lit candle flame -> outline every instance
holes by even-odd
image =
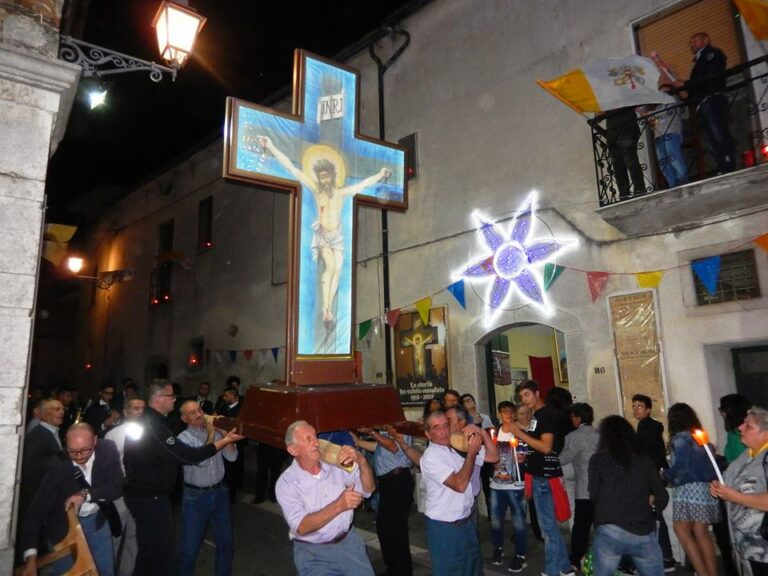
[[[516,436],[513,436],[510,440],[509,442],[511,447],[516,448],[517,448],[518,444],[518,440]]]
[[[704,446],[708,444],[708,435],[706,431],[702,429],[697,429],[692,432],[694,439],[699,446]]]
[[[490,431],[490,435],[493,442],[496,443],[496,441],[497,441],[495,428],[491,428]]]

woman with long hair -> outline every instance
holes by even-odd
[[[597,452],[590,458],[588,472],[588,488],[593,507],[593,518],[595,533],[593,545],[594,555],[594,576],[613,576],[623,556],[630,556],[640,576],[658,576],[664,572],[663,558],[656,534],[656,513],[666,508],[668,496],[657,471],[651,462],[639,454],[636,445],[636,434],[631,425],[622,417],[613,415],[602,420],[599,427],[600,434]]]
[[[701,424],[694,410],[686,403],[676,403],[669,409],[668,418],[670,441],[670,467],[662,472],[662,476],[673,488],[673,528],[698,576],[716,576],[717,572],[714,546],[709,533],[709,525],[720,521],[721,514],[718,502],[709,492],[709,483],[716,478],[716,474],[703,447],[698,445],[692,436],[692,432],[701,428]]]

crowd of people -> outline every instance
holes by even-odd
[[[569,391],[555,386],[543,399],[537,383],[529,379],[516,388],[518,404],[506,399],[497,405],[498,423],[478,412],[474,397],[451,390],[424,403],[423,421],[426,449],[416,449],[413,439],[388,426],[385,430],[363,429],[349,432],[353,446],[374,454],[373,466],[348,444],[335,460],[323,462],[320,438],[310,424],[297,420],[287,431],[285,441],[295,459],[290,472],[279,478],[277,494],[294,542],[294,558],[299,574],[373,574],[373,569],[355,531],[351,511],[377,490],[380,494],[377,529],[388,575],[412,575],[407,518],[413,490],[412,469],[418,467],[424,482],[426,537],[434,575],[481,575],[486,560],[515,574],[528,566],[528,531],[544,540],[544,576],[567,576],[583,573],[606,576],[622,573],[655,576],[678,569],[663,512],[671,498],[673,530],[692,569],[700,576],[727,574],[768,574],[768,545],[762,524],[768,505],[766,485],[768,442],[768,412],[736,394],[723,397],[720,408],[729,435],[724,458],[718,463],[725,471],[725,483],[721,483],[704,447],[693,439],[701,424],[693,408],[677,402],[668,410],[669,442],[664,441],[664,425],[652,417],[653,403],[650,397],[638,393],[631,399],[636,428],[620,415],[607,416],[594,428],[594,411],[588,403],[573,403]],[[485,528],[478,515],[478,495],[486,489],[493,557],[482,558],[479,532]],[[563,480],[563,466],[573,465],[575,484],[572,510]],[[504,530],[508,509],[512,522],[512,546],[506,550]],[[722,558],[722,572],[718,572],[710,527],[714,530]],[[570,541],[566,542],[560,525],[574,513]],[[491,466],[487,478],[482,474],[485,466]],[[344,432],[336,432],[333,439],[340,440]]]
[[[150,383],[143,398],[131,378],[123,381],[119,395],[112,384],[101,385],[96,399],[81,405],[76,389],[63,388],[51,390],[47,395],[33,390],[25,439],[17,543],[17,558],[25,575],[38,574],[38,558],[66,535],[68,527],[67,509],[74,506],[99,575],[194,574],[199,550],[209,525],[216,540],[215,573],[219,576],[231,575],[234,551],[230,505],[242,487],[245,439],[236,432],[216,429],[210,416],[237,417],[242,401],[238,376],[229,377],[218,400],[210,399],[211,384],[202,382],[195,397],[183,398],[179,386],[160,379]],[[285,452],[262,444],[260,448],[255,501],[276,500],[275,487]],[[72,567],[72,558],[68,555],[46,568],[48,574],[62,574]],[[181,513],[177,539],[174,527],[173,502],[180,503]]]
[[[417,477],[423,482],[426,539],[435,575],[482,575],[485,561],[517,574],[529,566],[529,538],[543,539],[543,574],[613,576],[616,571],[657,576],[677,568],[663,511],[671,499],[673,529],[689,564],[698,576],[768,574],[768,548],[765,518],[768,507],[768,412],[735,393],[721,398],[720,409],[728,436],[718,463],[726,475],[721,483],[704,447],[693,436],[702,426],[693,408],[682,402],[667,411],[669,442],[665,442],[663,424],[652,417],[652,398],[639,394],[632,398],[633,425],[620,415],[607,416],[594,428],[595,414],[589,403],[573,403],[569,391],[555,386],[543,396],[535,380],[519,384],[514,399],[498,402],[495,418],[479,412],[474,396],[451,390],[425,404],[422,422],[426,443],[388,427],[318,433],[307,421],[295,421],[285,431],[285,444],[293,462],[286,468],[282,449],[260,446],[258,458],[259,481],[253,502],[277,501],[287,522],[296,568],[300,574],[374,575],[363,540],[354,528],[354,510],[367,503],[376,507],[378,539],[388,576],[413,574],[409,522]],[[215,574],[231,575],[234,553],[231,498],[242,488],[244,438],[235,432],[216,429],[206,415],[237,416],[242,400],[237,377],[232,377],[217,400],[210,399],[210,385],[203,383],[194,397],[180,398],[179,390],[164,380],[153,381],[142,398],[133,382],[125,381],[119,395],[112,386],[103,386],[90,406],[80,406],[75,392],[62,389],[32,404],[24,452],[17,552],[25,575],[37,574],[37,558],[67,533],[67,507],[75,507],[99,574],[194,574],[199,549],[209,525],[216,543]],[[488,529],[493,553],[485,559],[480,548],[481,532]],[[572,505],[563,480],[565,466],[573,466]],[[63,557],[48,570],[64,574],[72,560]],[[180,506],[180,524],[174,529],[174,493]],[[327,441],[340,445],[329,460],[324,451]],[[572,517],[570,538],[564,537],[562,523]],[[489,524],[480,519],[479,507],[484,500]],[[722,558],[719,573],[711,527]],[[513,530],[509,543],[504,538],[508,516]]]

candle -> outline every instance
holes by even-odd
[[[708,435],[706,431],[702,429],[697,429],[692,432],[692,436],[698,445],[704,448],[709,458],[716,473],[718,479],[721,484],[724,484],[724,480],[717,464],[708,444]]]
[[[513,450],[514,461],[517,475],[517,480],[516,484],[522,484],[522,480],[520,472],[519,464],[517,455],[517,451],[518,441],[517,437],[513,435],[509,442]]]

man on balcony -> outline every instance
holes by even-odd
[[[728,126],[728,99],[725,93],[727,82],[725,74],[726,66],[726,57],[723,51],[711,45],[709,36],[705,31],[692,35],[689,46],[694,56],[694,63],[687,86],[688,100],[695,105],[698,118],[703,134],[705,146],[716,162],[718,173],[727,173],[735,170],[736,164],[734,144]],[[678,81],[674,85],[683,86],[682,82]]]

